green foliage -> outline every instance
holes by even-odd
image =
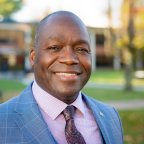
[[[129,44],[132,43],[134,48],[137,49],[142,48],[142,49],[144,48],[144,44],[143,40],[144,36],[143,32],[144,30],[144,13],[143,15],[144,9],[144,5],[143,0],[135,0],[131,1],[127,0],[124,0],[123,3],[121,11],[121,17],[122,27],[120,32],[119,30],[119,39],[117,41],[117,45],[120,47],[129,47]],[[129,27],[131,24],[131,26],[128,30],[128,25]],[[132,39],[129,37],[133,37]]]
[[[14,12],[15,12],[21,8],[22,4],[22,0],[0,0],[0,15],[4,17],[8,17],[9,16]]]

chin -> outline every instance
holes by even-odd
[[[75,91],[73,90],[69,91],[63,91],[59,92],[56,94],[57,96],[58,97],[66,99],[71,99],[69,98],[77,97],[78,94],[80,90]]]
[[[79,91],[76,92],[72,91],[62,91],[64,92],[60,92],[59,95],[59,96],[66,97],[72,97],[78,94]]]
[[[72,94],[68,94],[64,93],[66,94],[61,95],[58,99],[64,102],[65,103],[69,104],[73,103],[76,99],[78,95],[78,93],[73,94],[75,93]]]

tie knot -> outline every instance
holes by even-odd
[[[74,115],[75,108],[73,107],[75,106],[69,105],[71,106],[67,106],[63,112],[63,114],[65,118],[66,121],[70,119],[73,119]]]

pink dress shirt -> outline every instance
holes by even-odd
[[[65,136],[65,122],[66,124],[64,117],[61,113],[67,106],[67,104],[54,97],[48,93],[38,86],[38,85],[35,80],[32,87],[33,94],[42,114],[42,115],[50,130],[53,136],[57,142],[59,144],[67,144],[67,142]],[[83,101],[82,99],[81,92],[80,92],[78,97],[71,105],[75,106],[77,108],[76,111],[74,119],[76,127],[83,136],[87,144],[102,144],[102,142],[99,129],[98,127],[91,111]]]

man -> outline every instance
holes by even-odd
[[[65,11],[58,11],[48,16],[41,21],[38,27],[35,38],[35,46],[30,52],[30,61],[34,71],[35,80],[17,97],[0,105],[0,144],[52,144],[81,143],[94,144],[122,144],[123,140],[121,124],[118,114],[113,108],[91,98],[80,92],[83,87],[89,79],[91,72],[91,54],[89,34],[83,22],[73,13]],[[66,119],[69,115],[64,113],[67,106],[72,107],[74,115],[73,118]],[[70,134],[70,136],[68,131],[74,131],[77,133],[75,136]],[[68,124],[67,120],[70,124]]]

